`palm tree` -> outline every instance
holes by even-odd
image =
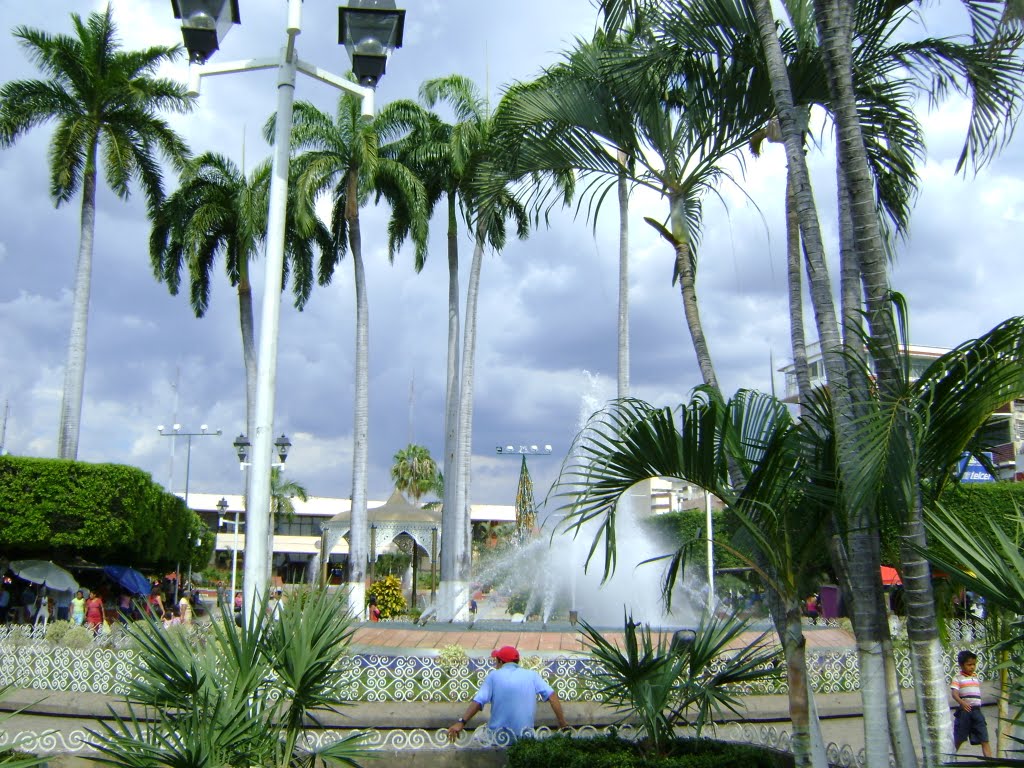
[[[666,219],[644,218],[671,245],[687,323],[704,384],[718,389],[718,382],[699,311],[696,290],[696,252],[704,198],[730,176],[721,164],[723,159],[743,148],[765,120],[763,109],[743,95],[748,87],[747,73],[726,60],[701,62],[700,81],[690,81],[667,101],[661,97],[673,84],[652,76],[626,89],[615,73],[635,63],[637,56],[632,47],[598,34],[591,42],[579,42],[565,65],[551,69],[535,82],[511,89],[501,107],[499,125],[512,168],[518,173],[574,170],[584,177],[593,212],[599,208],[609,184],[616,184],[630,167],[619,160],[624,155],[636,169],[631,181],[666,198],[669,210]]]
[[[449,477],[460,477],[458,448],[461,383],[460,345],[461,339],[459,272],[459,209],[465,219],[471,206],[471,191],[468,186],[480,157],[487,111],[486,103],[472,81],[458,74],[424,81],[418,94],[425,107],[413,102],[396,102],[393,106],[398,121],[394,126],[395,131],[406,129],[406,135],[391,143],[392,151],[420,177],[426,189],[428,218],[443,196],[446,204],[448,277],[448,327],[445,401],[443,474]],[[462,518],[457,500],[457,482],[444,486],[441,577],[444,582],[453,580],[456,571],[469,573],[464,531],[469,521]],[[440,102],[450,105],[456,121],[449,125],[431,110]]]
[[[410,222],[409,229],[417,254],[416,263],[422,266],[427,240],[426,194],[422,183],[408,167],[380,150],[377,126],[391,126],[394,119],[386,106],[372,123],[363,120],[360,99],[346,92],[340,97],[334,118],[322,112],[309,102],[297,102],[294,106],[292,148],[302,152],[294,161],[299,197],[311,201],[323,194],[329,194],[333,203],[330,220],[330,228],[336,251],[332,258],[321,262],[319,280],[321,284],[329,284],[338,261],[350,250],[354,273],[356,317],[354,406],[349,589],[351,605],[363,606],[365,599],[365,575],[368,556],[367,479],[368,448],[369,350],[369,313],[362,253],[359,211],[372,195],[386,200],[397,214]],[[389,259],[401,241],[394,236],[396,227],[393,221],[389,241]],[[265,125],[265,138],[273,142],[275,115]]]
[[[411,444],[405,448],[401,449],[394,455],[391,476],[396,488],[403,493],[411,496],[414,503],[418,503],[419,499],[425,494],[434,490],[438,485],[438,467],[427,448],[421,445]]]
[[[222,255],[228,282],[236,288],[246,387],[246,435],[254,434],[256,367],[252,289],[249,275],[250,263],[265,247],[268,209],[270,165],[264,162],[247,177],[230,159],[216,153],[206,153],[191,162],[183,175],[181,186],[157,208],[150,240],[151,261],[156,278],[166,283],[171,294],[176,295],[180,287],[182,269],[188,269],[190,303],[197,317],[203,317],[208,307],[212,274],[218,257]],[[294,194],[295,186],[290,184],[285,235],[285,270],[294,274],[295,307],[301,309],[310,295],[315,269],[313,247],[329,260],[334,248],[330,232],[315,216],[299,214],[305,201]]]
[[[58,208],[81,191],[80,238],[73,292],[72,320],[67,353],[57,449],[59,458],[76,459],[78,451],[86,358],[87,328],[95,229],[97,174],[102,161],[106,182],[122,201],[129,197],[133,179],[141,185],[151,214],[163,198],[163,174],[157,160],[161,155],[180,171],[189,152],[183,141],[160,115],[162,111],[185,112],[193,106],[183,84],[154,76],[160,67],[180,56],[180,47],[154,46],[138,51],[121,50],[110,5],[102,12],[91,13],[84,21],[78,14],[71,15],[75,35],[53,34],[23,26],[15,28],[14,35],[47,79],[10,81],[0,88],[0,145],[9,146],[35,126],[52,121],[57,124],[50,146],[50,193]]]

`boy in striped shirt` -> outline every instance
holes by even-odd
[[[950,682],[952,698],[960,705],[954,714],[954,744],[957,751],[964,741],[969,740],[972,745],[980,744],[984,757],[992,757],[991,753],[986,722],[981,710],[982,703],[980,682],[975,673],[977,665],[977,655],[965,649],[959,653],[957,659],[960,671]]]

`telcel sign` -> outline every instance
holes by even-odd
[[[985,468],[981,462],[969,454],[964,454],[961,458],[958,469],[961,483],[974,483],[995,482],[996,478]],[[990,462],[992,458],[991,454],[985,453]]]

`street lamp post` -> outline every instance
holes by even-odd
[[[222,429],[215,432],[209,432],[207,424],[201,424],[199,432],[181,432],[182,424],[174,423],[170,430],[165,430],[164,424],[157,427],[159,435],[172,438],[181,437],[187,437],[186,476],[184,494],[184,504],[188,507],[189,496],[190,470],[191,446],[193,437],[216,436],[222,436]],[[180,561],[175,568],[175,590],[174,599],[177,604],[180,581]],[[191,577],[191,560],[190,562],[190,579]]]
[[[218,527],[226,525],[234,525],[234,530],[232,552],[232,567],[230,593],[230,606],[233,611],[236,591],[237,556],[238,550],[238,530],[241,523],[239,516],[240,514],[240,508],[235,510],[235,518],[233,522],[224,517],[227,511],[229,505],[226,498],[222,497],[216,505],[220,513],[218,520]]]
[[[339,8],[339,38],[357,56],[353,58],[353,71],[361,86],[297,58],[295,42],[301,31],[302,0],[288,0],[285,46],[278,57],[204,65],[232,24],[240,22],[238,0],[172,0],[175,16],[182,19],[183,38],[190,55],[189,91],[198,94],[201,77],[273,68],[278,69],[275,138],[268,211],[267,248],[257,370],[255,417],[247,511],[246,555],[244,565],[244,596],[249,618],[255,615],[251,608],[259,602],[265,583],[268,560],[268,538],[270,503],[270,477],[280,308],[292,116],[296,75],[299,71],[337,88],[354,93],[362,99],[363,115],[370,119],[374,113],[374,86],[384,70],[383,65],[390,51],[401,46],[404,24],[404,11],[396,10],[394,0],[352,0],[351,6]]]
[[[240,433],[233,442],[239,461],[239,468],[243,471],[252,467],[252,462],[248,461],[251,444],[246,435]],[[276,468],[283,469],[292,444],[286,435],[282,434],[274,442],[279,461],[270,463],[270,469]],[[267,576],[269,576],[274,553],[273,546],[274,527],[268,520],[267,531]],[[247,534],[246,552],[250,551]],[[247,508],[247,520],[248,518],[248,506]],[[271,505],[274,500],[270,499]]]

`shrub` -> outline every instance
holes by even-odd
[[[94,633],[86,627],[72,624],[67,622],[70,626],[65,631],[59,640],[60,646],[75,650],[83,650],[91,646],[95,637]]]
[[[28,625],[17,625],[11,629],[8,639],[8,643],[14,647],[22,647],[32,644],[32,627]]]
[[[374,582],[367,591],[367,601],[371,597],[375,597],[382,619],[392,618],[401,614],[406,610],[406,601],[404,596],[400,579],[392,575],[388,575]]]
[[[457,644],[450,644],[441,650],[437,658],[439,666],[447,672],[451,672],[456,669],[464,667],[468,665],[469,658],[467,653],[463,647]]]
[[[556,765],[560,768],[778,768],[786,763],[785,757],[773,751],[752,746],[704,739],[680,739],[673,742],[666,755],[644,755],[637,744],[611,736],[591,739],[575,739],[564,736],[554,736],[543,740],[523,739],[512,745],[507,752],[509,768],[545,768]]]
[[[52,644],[59,644],[68,631],[75,626],[71,621],[65,620],[53,621],[48,623],[45,633],[45,639]]]
[[[509,596],[506,608],[506,613],[511,615],[518,614],[525,614],[529,597],[529,593],[524,591],[514,593]]]

